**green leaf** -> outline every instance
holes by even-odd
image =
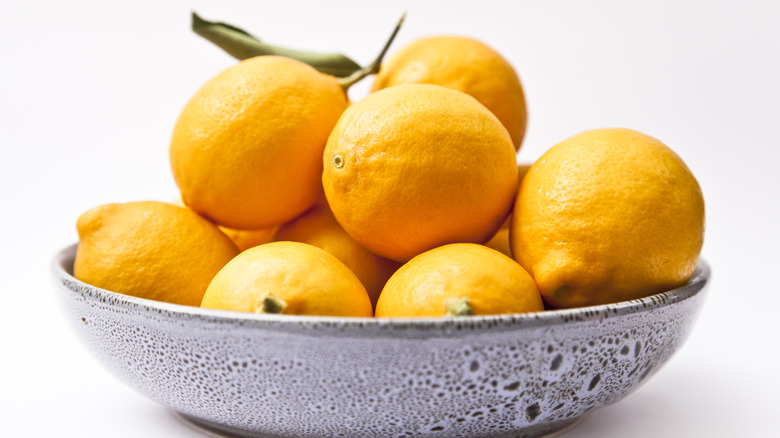
[[[361,69],[357,63],[340,53],[322,53],[298,50],[271,45],[261,41],[244,30],[228,24],[208,21],[203,19],[193,12],[192,17],[192,30],[197,34],[213,43],[235,58],[242,60],[257,56],[270,55],[285,56],[309,64],[320,72],[339,77],[346,77]]]

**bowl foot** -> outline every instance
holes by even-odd
[[[172,409],[169,409],[170,414],[177,419],[183,424],[207,437],[220,438],[239,438],[250,435],[231,433],[226,430],[222,430],[221,426],[179,412]]]
[[[199,432],[205,436],[216,438],[285,438],[285,436],[273,435],[269,435],[258,432],[242,430],[219,424],[178,412],[174,410],[169,410],[173,415],[189,427]],[[583,416],[546,425],[542,425],[529,429],[511,432],[503,432],[496,434],[487,435],[484,437],[507,438],[552,438],[576,426],[584,417]]]

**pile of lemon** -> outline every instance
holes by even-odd
[[[552,147],[531,166],[517,165],[516,154],[523,140],[527,115],[523,89],[514,68],[498,53],[478,40],[462,37],[430,37],[411,42],[382,65],[367,96],[350,104],[343,81],[294,58],[272,55],[247,58],[208,81],[185,106],[172,132],[170,163],[184,205],[151,201],[102,205],[83,214],[76,223],[80,237],[73,274],[86,283],[120,293],[179,304],[248,312],[373,317],[459,316],[543,311],[545,307],[576,307],[635,299],[685,284],[695,269],[703,242],[704,204],[699,184],[678,155],[656,139],[630,129],[600,129],[583,132]]]

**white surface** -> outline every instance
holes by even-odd
[[[170,437],[198,436],[161,407],[130,390],[104,371],[77,341],[57,308],[48,266],[53,253],[76,240],[74,224],[79,214],[97,204],[145,199],[172,200],[177,192],[168,168],[168,138],[180,108],[203,82],[235,61],[189,31],[189,11],[244,27],[270,42],[321,50],[341,50],[363,64],[372,59],[404,8],[409,17],[393,48],[424,34],[453,33],[476,36],[498,49],[517,67],[526,88],[531,123],[519,158],[531,162],[555,143],[585,129],[612,126],[632,127],[661,139],[681,155],[701,182],[707,205],[707,235],[703,254],[714,270],[709,298],[693,333],[682,350],[647,384],[622,402],[592,414],[561,437],[774,437],[780,387],[776,365],[778,289],[776,282],[780,248],[778,186],[780,98],[780,1],[684,2],[562,1],[482,2],[303,2],[144,2],[26,1],[0,5],[0,176],[3,285],[0,316],[3,436]],[[369,80],[353,89],[353,99],[365,93]]]

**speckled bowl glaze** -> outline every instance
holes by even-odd
[[[53,264],[58,294],[77,333],[100,362],[134,389],[202,426],[227,434],[250,437],[537,437],[566,427],[587,412],[620,400],[657,371],[686,339],[703,298],[710,271],[703,260],[690,281],[682,287],[643,299],[609,305],[537,313],[442,319],[383,319],[260,315],[202,309],[139,299],[96,288],[74,279],[71,274],[76,245],[59,252]]]

